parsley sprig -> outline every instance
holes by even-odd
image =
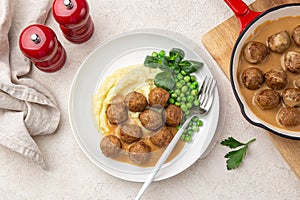
[[[234,149],[238,147],[241,147],[241,148],[240,149],[228,152],[225,156],[225,158],[228,158],[226,162],[227,163],[226,168],[227,166],[227,170],[238,168],[246,154],[246,151],[248,147],[248,145],[256,140],[255,138],[251,140],[246,143],[243,143],[238,141],[232,137],[228,137],[228,138],[222,141],[221,144],[225,146],[227,146],[232,149]],[[244,146],[242,147],[240,146]]]

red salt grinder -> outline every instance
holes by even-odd
[[[32,61],[37,68],[45,72],[53,72],[57,71],[62,68],[65,63],[66,59],[66,53],[60,42],[58,40],[53,30],[45,25],[39,24],[34,24],[25,28],[22,32],[19,38],[19,46],[23,54]]]
[[[90,39],[93,34],[94,30],[94,24],[91,17],[89,13],[89,8],[88,3],[84,0],[54,0],[52,7],[52,13],[55,19],[58,23],[66,39],[67,39],[71,42],[79,44],[85,42]]]

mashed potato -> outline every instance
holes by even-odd
[[[105,78],[98,90],[94,98],[94,113],[96,118],[97,124],[101,132],[105,135],[109,134],[110,130],[110,125],[106,117],[106,110],[107,106],[111,103],[113,97],[117,95],[125,96],[132,91],[136,91],[142,93],[147,97],[150,90],[154,87],[153,80],[155,76],[161,70],[149,68],[142,65],[136,65],[134,66],[130,66],[115,70],[114,72]],[[130,116],[138,119],[138,114],[137,116]]]

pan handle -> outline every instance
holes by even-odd
[[[230,8],[234,13],[238,19],[240,24],[240,34],[245,28],[245,27],[259,15],[262,13],[251,10],[242,0],[224,0],[225,2]]]

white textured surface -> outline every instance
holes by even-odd
[[[86,43],[81,45],[71,44],[64,39],[51,15],[49,16],[48,25],[54,29],[68,54],[68,59],[64,68],[57,73],[49,74],[41,72],[34,68],[32,73],[33,77],[44,84],[57,97],[62,113],[62,118],[60,126],[56,134],[49,136],[35,137],[36,141],[40,147],[49,169],[48,171],[44,171],[30,161],[0,146],[0,199],[90,199],[108,200],[113,199],[134,199],[142,184],[129,182],[117,179],[103,172],[90,162],[82,152],[73,137],[68,120],[68,113],[67,109],[69,91],[74,75],[86,56],[97,46],[114,35],[139,28],[160,28],[175,31],[185,35],[196,42],[200,43],[202,35],[226,19],[232,14],[223,1],[203,0],[154,0],[150,1],[142,0],[129,0],[125,1],[115,0],[90,0],[91,13],[95,23],[95,33],[92,39]],[[215,147],[205,159],[199,160],[184,172],[167,180],[153,183],[146,192],[143,199],[254,199],[300,199],[300,182],[274,146],[263,130],[256,128],[249,124],[243,119],[232,93],[228,81],[225,85],[228,94],[226,104],[226,118],[224,127]],[[228,136],[232,136],[242,141],[246,141],[254,137],[258,139],[249,148],[245,159],[240,168],[232,171],[226,171],[224,155],[230,150],[218,143]]]

